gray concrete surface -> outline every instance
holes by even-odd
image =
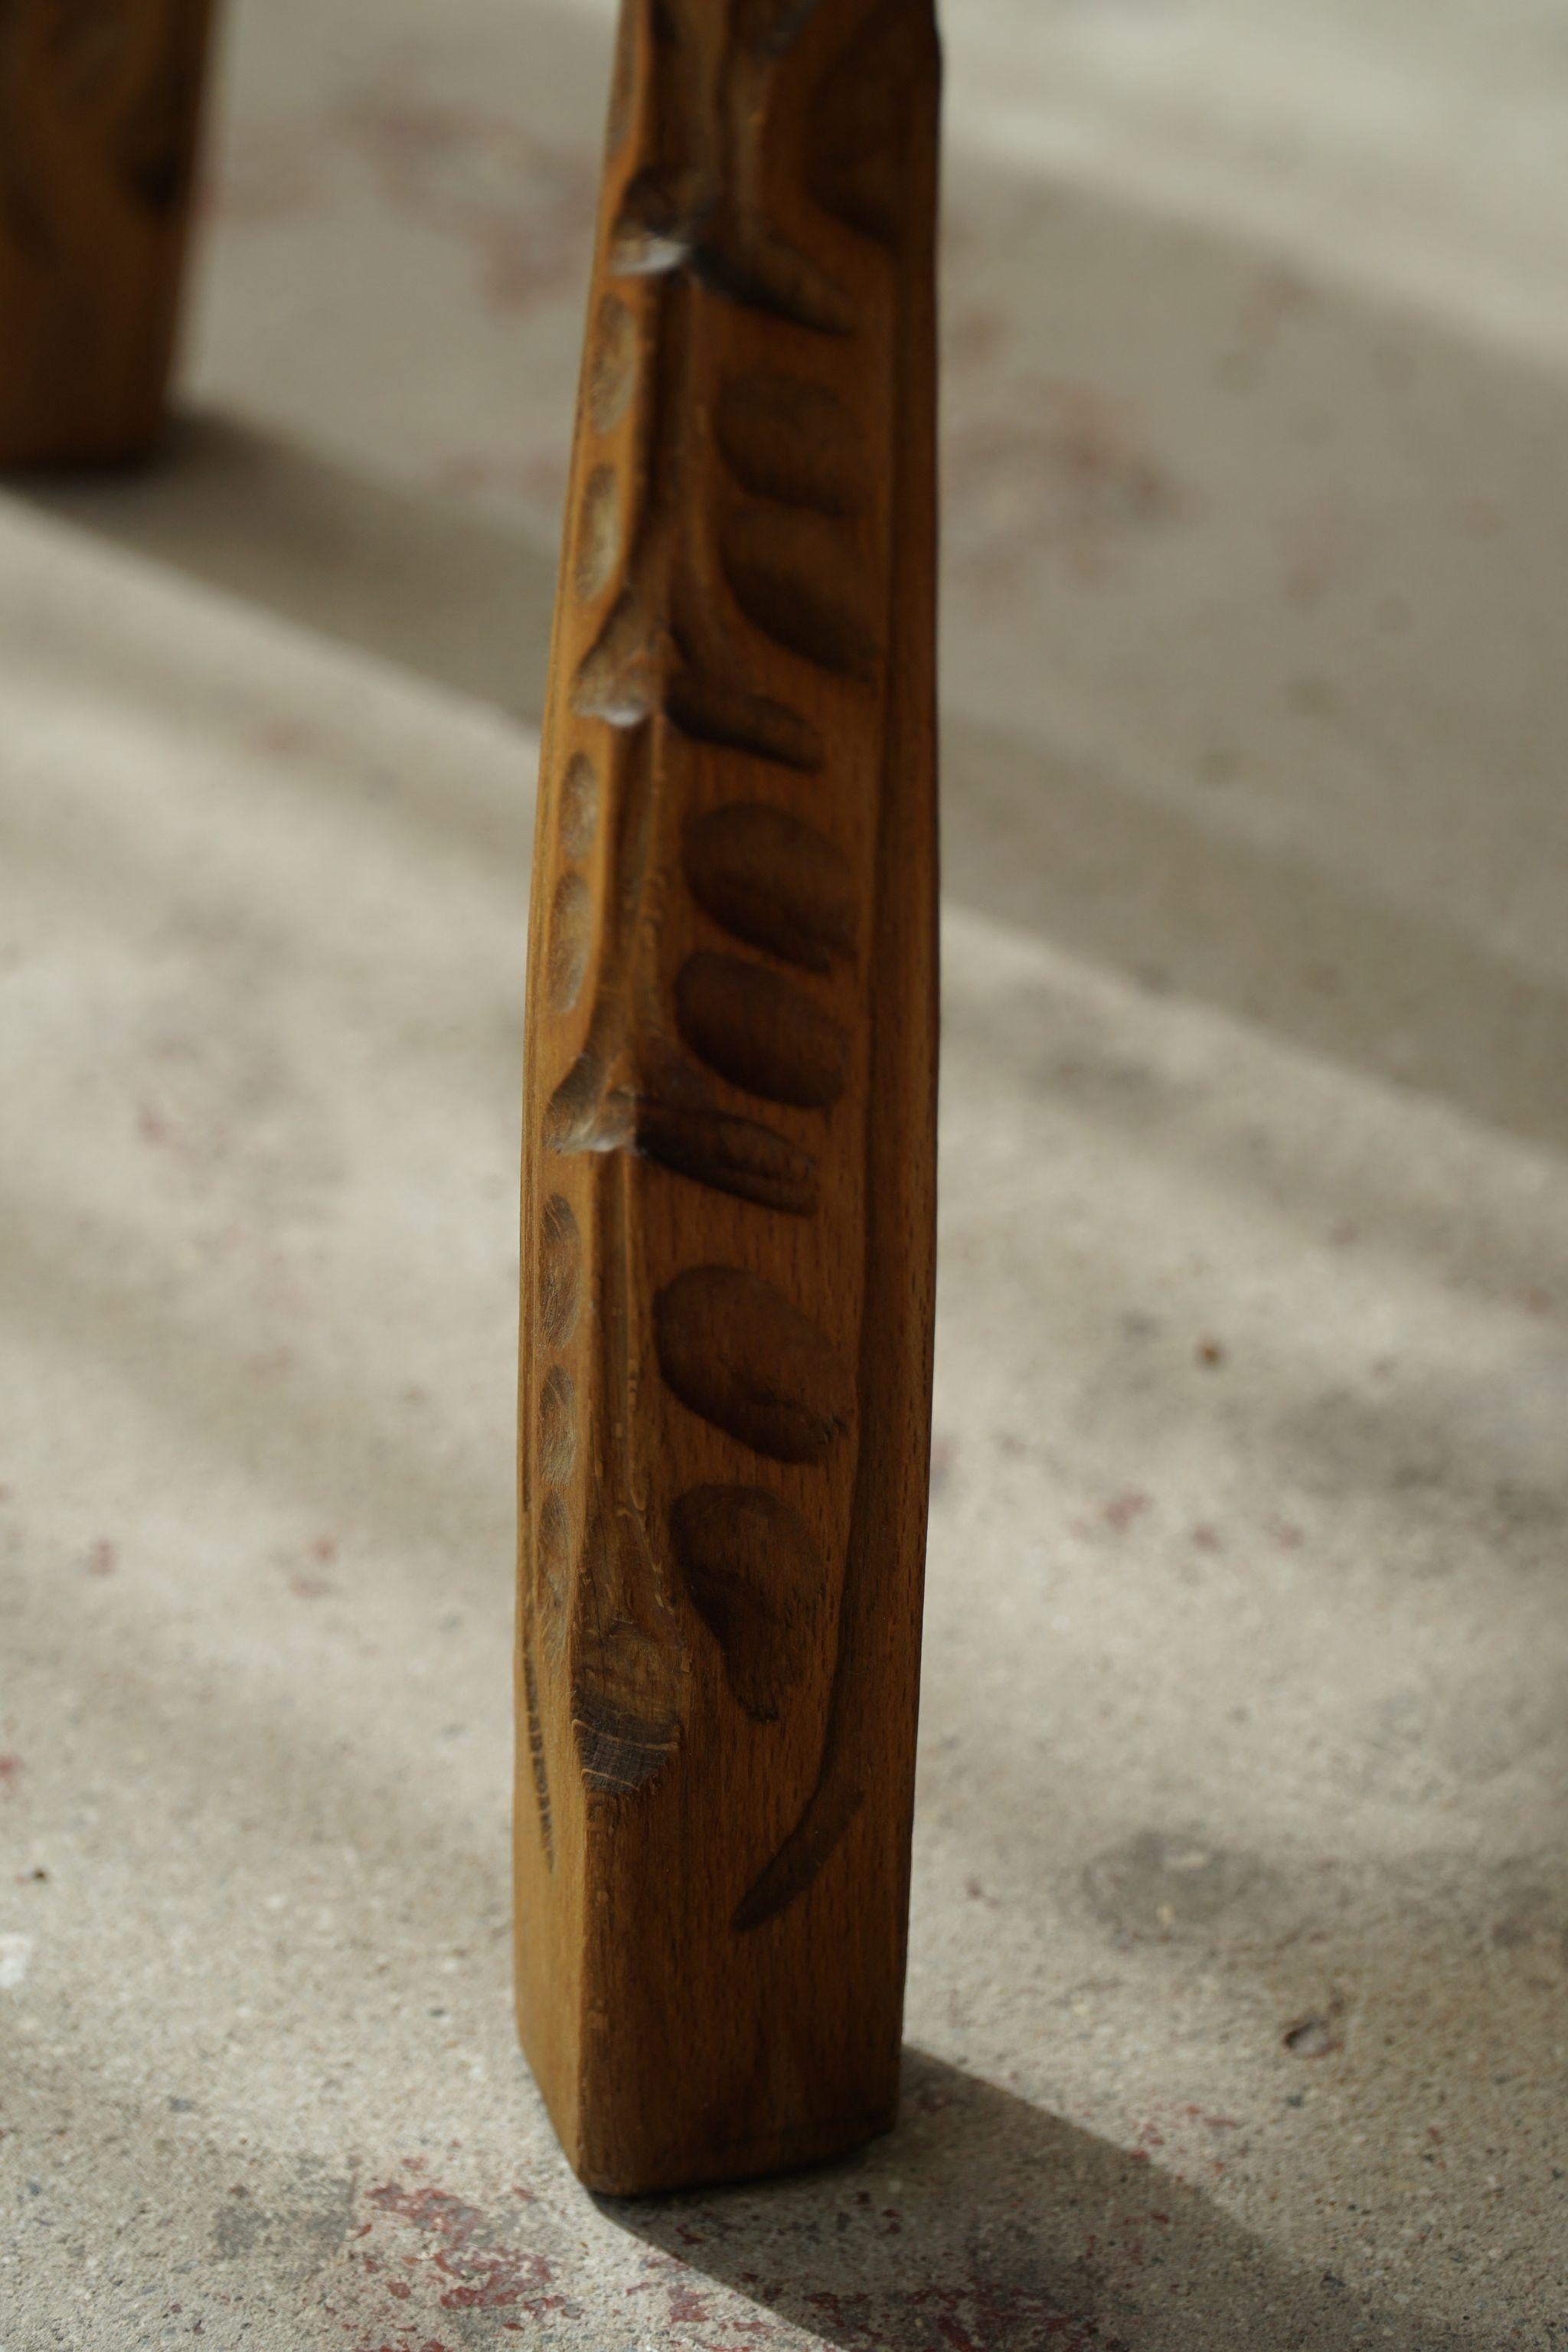
[[[1568,1594],[1563,1591],[1568,1282],[1563,606],[1568,440],[1556,246],[1568,60],[1554,9],[1051,7],[977,0],[955,24],[949,245],[946,1053],[937,1450],[903,2125],[856,2162],[773,2187],[616,2208],[586,2199],[564,2171],[510,2034],[507,1855],[516,1116],[531,768],[604,66],[598,9],[241,0],[183,422],[154,473],[13,493],[0,508],[0,2347],[14,2352],[204,2342],[258,2352],[468,2352],[521,2343],[616,2352],[1559,2352],[1568,2342]],[[1484,170],[1457,132],[1520,130]]]

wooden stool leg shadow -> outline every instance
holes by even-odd
[[[891,2125],[897,2103],[927,1483],[932,1303],[935,1039],[934,297],[939,60],[931,0],[625,0],[551,669],[532,898],[523,1217],[517,1891],[521,2032],[566,2150],[590,2186],[626,2193],[762,2173],[835,2155]]]
[[[0,0],[0,466],[119,461],[146,453],[160,430],[177,320],[211,0]]]

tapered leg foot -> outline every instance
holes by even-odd
[[[159,432],[176,326],[211,0],[0,0],[0,466],[115,461],[143,454]]]
[[[931,0],[626,0],[552,663],[534,876],[523,1216],[517,1895],[521,2031],[568,2154],[591,2186],[626,2193],[770,2171],[836,2154],[891,2124],[897,2099],[927,1483],[932,1299],[935,1029],[934,243],[939,62]]]

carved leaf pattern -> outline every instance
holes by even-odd
[[[638,949],[650,916],[659,730],[735,754],[735,769],[816,780],[831,770],[815,685],[791,702],[761,683],[752,644],[771,647],[770,680],[800,670],[852,694],[881,695],[889,586],[866,562],[858,524],[871,455],[812,347],[856,367],[857,311],[847,287],[769,216],[766,150],[774,84],[818,19],[861,23],[821,89],[801,189],[853,236],[896,242],[902,28],[922,11],[837,0],[628,0],[612,111],[611,148],[631,150],[602,242],[603,281],[584,369],[583,457],[566,577],[581,605],[603,613],[569,682],[556,839],[561,864],[542,971],[552,1011],[564,1018],[591,977],[585,1029],[549,1097],[541,1135],[545,1162],[595,1154],[594,1245],[601,1270],[593,1377],[574,1389],[551,1317],[561,1239],[546,1199],[533,1238],[540,1328],[561,1360],[542,1367],[526,1646],[538,1636],[572,1465],[599,1465],[573,1570],[571,1667],[578,1769],[592,1798],[624,1798],[658,1780],[677,1750],[690,1685],[682,1610],[717,1643],[732,1700],[759,1727],[781,1719],[837,1580],[792,1504],[764,1479],[772,1464],[819,1475],[855,1437],[855,1375],[809,1315],[779,1287],[738,1266],[693,1265],[658,1294],[651,1317],[656,1370],[680,1406],[747,1452],[754,1482],[692,1486],[654,1528],[625,1441],[634,1418],[637,1269],[628,1253],[627,1155],[791,1221],[821,1214],[816,1151],[767,1108],[825,1122],[845,1088],[857,1045],[810,991],[827,974],[854,968],[867,915],[826,801],[800,814],[766,796],[734,799],[686,824],[682,871],[694,905],[746,952],[689,955],[664,995],[650,995]],[[736,1909],[736,1928],[752,1929],[804,1892],[861,1801],[841,1772],[842,1656],[816,1789],[794,1839]],[[695,352],[713,303],[776,322],[777,360],[733,372],[700,412]],[[698,512],[674,449],[700,412],[713,494]],[[547,1848],[551,1803],[534,1666],[524,1673],[533,1774]],[[591,899],[585,797],[613,819]],[[620,492],[606,448],[629,415],[637,435]],[[583,1426],[563,1436],[563,1381]],[[869,74],[885,92],[868,109],[860,84]],[[596,967],[578,951],[598,923]]]

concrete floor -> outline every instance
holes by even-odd
[[[968,5],[955,24],[948,253],[946,1068],[937,1450],[903,2125],[857,2162],[773,2187],[614,2208],[564,2171],[510,2034],[507,1863],[516,1116],[531,762],[604,75],[602,11],[508,0],[239,0],[183,421],[158,470],[0,502],[0,1077],[6,1110],[0,1285],[0,2348],[103,2352],[197,2336],[226,2352],[467,2352],[520,2342],[613,2352],[1558,2352],[1568,2344],[1568,1475],[1567,794],[1568,394],[1558,246],[1568,214],[1568,48],[1556,8],[1284,8]]]

